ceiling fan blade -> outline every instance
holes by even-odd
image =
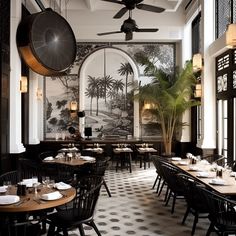
[[[123,8],[119,10],[113,18],[118,19],[122,17],[128,10],[126,7],[123,7]]]
[[[139,9],[153,12],[158,13],[160,13],[164,11],[165,9],[163,8],[150,5],[144,4],[138,4],[135,6]]]
[[[104,1],[113,3],[122,4],[124,3],[122,1],[114,0],[101,0]]]
[[[156,32],[160,29],[154,28],[139,28],[141,29],[137,28],[136,27],[135,32]]]
[[[125,39],[126,41],[134,39],[133,38],[133,32],[127,32],[125,35]]]
[[[107,35],[119,33],[124,33],[121,31],[114,31],[110,32],[98,33],[96,34],[99,36]]]

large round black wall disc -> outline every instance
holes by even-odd
[[[50,76],[63,74],[74,62],[76,55],[76,40],[73,32],[70,26],[66,20],[56,12],[52,11],[52,9],[46,9],[44,11],[30,15],[22,20],[19,25],[17,31],[17,39],[16,39],[19,52],[26,63],[31,69],[40,74],[46,76]]]

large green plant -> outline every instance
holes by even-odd
[[[153,77],[152,82],[149,84],[139,87],[139,93],[134,97],[140,101],[140,104],[147,103],[152,104],[150,111],[156,118],[157,122],[161,127],[163,142],[166,155],[171,155],[172,147],[172,142],[174,134],[176,129],[186,124],[182,123],[181,121],[183,113],[188,109],[199,104],[199,101],[193,98],[193,89],[196,83],[196,79],[193,72],[192,68],[192,64],[189,62],[186,63],[183,69],[175,72],[175,75],[168,74],[162,70],[157,69],[155,65],[146,58],[143,59],[141,64],[145,66],[145,74]]]

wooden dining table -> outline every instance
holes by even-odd
[[[213,171],[212,165],[208,164],[202,164],[198,163],[194,165],[189,164],[189,161],[186,159],[184,159],[180,161],[171,161],[172,163],[185,173],[195,178],[200,182],[204,184],[209,188],[223,195],[230,196],[236,196],[236,181],[234,176],[232,176],[231,172],[226,170],[223,173],[222,177],[217,177],[216,175],[216,171]],[[203,176],[202,177],[201,172],[207,173],[208,176]],[[216,179],[218,178],[220,182],[219,183],[211,181]]]
[[[59,190],[41,185],[42,186],[38,186],[38,190],[36,194],[33,189],[34,188],[28,188],[25,196],[20,196],[20,201],[15,203],[6,205],[1,205],[0,203],[0,212],[9,212],[13,213],[24,212],[30,212],[43,210],[56,207],[67,203],[71,201],[75,197],[76,193],[76,189],[72,187],[68,189],[64,190]],[[58,199],[52,200],[44,200],[41,198],[42,194],[50,193],[54,191],[58,191],[61,193],[62,197]],[[3,195],[16,195],[17,189],[14,185]]]
[[[155,148],[151,147],[143,147],[137,146],[137,150],[140,155],[141,155],[140,160],[140,168],[142,168],[142,163],[144,163],[144,169],[146,169],[146,163],[148,162],[150,168],[150,154],[154,154],[158,152],[157,151]]]
[[[53,163],[66,165],[71,166],[79,166],[83,165],[87,163],[91,163],[95,162],[95,158],[91,157],[91,159],[90,160],[86,160],[86,157],[84,160],[81,156],[81,158],[72,158],[69,160],[68,160],[65,158],[55,158],[52,160],[48,160],[50,161],[43,160],[44,163],[54,164]]]

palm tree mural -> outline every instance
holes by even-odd
[[[105,104],[107,103],[107,99],[106,101],[107,95],[107,91],[111,89],[113,85],[114,81],[112,77],[109,75],[107,75],[105,76],[100,79],[100,83],[102,92],[102,98],[103,96],[105,100]]]
[[[85,95],[86,96],[90,98],[90,115],[92,115],[92,106],[93,98],[95,97],[95,93],[93,89],[89,88],[86,88]]]
[[[127,93],[128,81],[128,77],[129,75],[133,75],[133,70],[130,64],[131,63],[126,62],[128,63],[121,63],[121,66],[119,70],[118,68],[118,71],[119,75],[124,76],[125,76],[125,97],[124,110],[127,110]]]
[[[94,92],[94,97],[96,97],[96,105],[97,107],[96,112],[96,116],[98,116],[98,101],[101,95],[101,89],[100,84],[101,84],[100,80],[101,81],[99,77],[98,78],[90,76],[89,74],[88,77],[88,88],[89,90],[93,90]]]
[[[113,83],[113,89],[115,92],[117,98],[119,91],[119,89],[122,93],[123,95],[124,85],[124,84],[121,78],[120,80],[119,80],[115,80]]]

